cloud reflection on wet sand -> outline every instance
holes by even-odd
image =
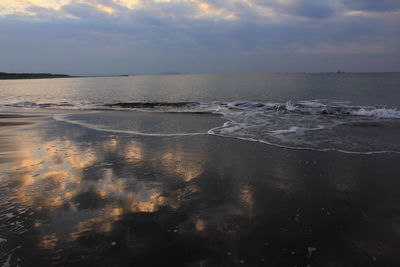
[[[393,185],[400,185],[393,179],[399,171],[389,167],[397,159],[395,154],[387,156],[379,163],[387,172],[381,175],[380,182],[369,178],[377,173],[367,163],[384,157],[357,157],[335,153],[320,153],[261,147],[250,143],[214,137],[142,138],[126,135],[112,135],[58,122],[47,120],[40,126],[17,131],[6,140],[14,145],[19,159],[1,164],[1,191],[0,228],[6,241],[3,245],[5,253],[0,256],[2,262],[12,255],[11,262],[16,264],[18,257],[23,263],[37,265],[61,264],[116,265],[146,264],[152,266],[167,262],[177,266],[190,264],[211,266],[218,265],[246,265],[253,266],[267,262],[281,266],[324,263],[337,253],[347,254],[346,258],[333,258],[334,263],[343,263],[345,259],[353,263],[374,264],[373,256],[391,263],[400,260],[391,251],[400,246],[394,237],[399,236],[398,225],[382,208],[385,203],[392,203],[391,209],[395,210],[399,207]],[[389,229],[372,234],[368,231],[372,226]],[[309,255],[308,247],[319,246],[315,255]],[[378,200],[374,192],[377,188],[386,195]],[[372,216],[383,212],[389,217],[381,219]],[[338,171],[334,164],[340,165],[345,171]],[[353,162],[350,167],[342,157]],[[383,247],[388,252],[382,257]]]

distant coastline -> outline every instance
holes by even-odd
[[[54,78],[69,78],[74,77],[69,75],[63,74],[42,73],[10,73],[0,72],[0,80],[3,79],[35,79]]]
[[[400,72],[345,72],[340,70],[333,72],[277,72],[255,73],[188,73],[170,72],[166,72],[151,74],[111,74],[89,75],[80,75],[76,76],[64,74],[42,73],[12,73],[0,72],[0,80],[25,79],[35,79],[58,78],[85,78],[108,77],[122,77],[145,76],[162,76],[189,75],[267,75],[271,74],[282,75],[302,74],[307,75],[322,75],[355,74],[400,74]]]
[[[180,73],[178,72],[163,72],[161,73],[156,74],[158,75],[180,75]]]

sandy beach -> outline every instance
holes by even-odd
[[[269,0],[0,0],[0,267],[170,267],[400,267],[400,0]]]
[[[250,266],[394,266],[399,260],[399,200],[400,171],[397,167],[400,155],[391,153],[366,155],[284,149],[256,143],[207,135],[175,137],[136,136],[127,134],[112,134],[54,120],[50,117],[33,117],[5,114],[0,118],[0,168],[0,263],[24,266]]]

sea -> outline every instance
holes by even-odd
[[[212,135],[292,149],[306,149],[322,151],[339,151],[345,153],[400,153],[400,73],[299,73],[293,74],[280,73],[274,74],[173,75],[104,77],[86,77],[26,80],[0,80],[0,111],[7,112],[52,113],[54,119],[103,131],[128,133],[134,135],[157,136]]]

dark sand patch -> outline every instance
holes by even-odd
[[[30,115],[14,114],[0,114],[0,119],[6,118],[10,119],[15,118],[28,118],[43,117],[40,115]]]
[[[26,125],[33,124],[30,122],[8,122],[0,121],[0,127],[13,126]]]
[[[12,114],[0,114],[0,127],[14,126],[27,125],[32,124],[35,122],[31,119],[42,117],[45,117],[41,115],[32,115]]]

